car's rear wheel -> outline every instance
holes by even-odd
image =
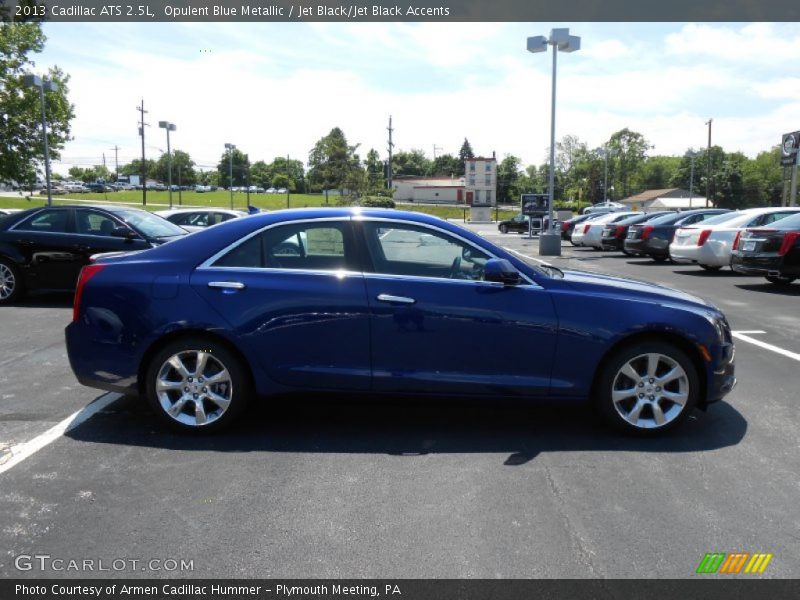
[[[601,413],[609,424],[622,431],[638,435],[655,435],[673,428],[686,419],[696,405],[700,394],[699,378],[696,367],[683,351],[669,343],[654,341],[638,343],[621,349],[607,361],[598,379],[596,400]]]
[[[14,263],[6,259],[0,258],[0,305],[5,304],[9,304],[20,299],[24,294],[24,284],[19,270]]]
[[[701,264],[700,266],[705,270],[710,271],[718,271],[722,269],[722,266]]]
[[[796,277],[786,276],[781,276],[767,275],[765,277],[767,281],[776,285],[789,285],[797,279]]]
[[[669,257],[665,255],[652,254],[654,255],[650,255],[653,260],[660,263],[665,262],[667,261]]]
[[[146,377],[146,394],[149,402],[164,423],[173,428],[184,431],[212,431],[221,429],[231,423],[243,411],[251,392],[250,381],[246,370],[240,359],[224,346],[216,342],[198,337],[179,339],[167,345],[154,356],[149,366]]]
[[[499,229],[502,234],[507,234],[508,232],[508,226],[504,224],[502,225],[501,225]]]

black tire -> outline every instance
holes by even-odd
[[[667,261],[669,257],[664,255],[660,255],[654,254],[649,256],[653,259],[651,260],[653,260],[657,262],[662,263]]]
[[[500,225],[499,229],[502,234],[507,234],[508,232],[508,226],[504,224],[502,225]]]
[[[792,284],[797,278],[790,276],[779,276],[767,275],[765,277],[767,281],[776,285],[780,286],[784,286]]]
[[[25,288],[21,273],[19,269],[13,261],[5,258],[0,258],[0,305],[4,305],[13,303],[21,299],[25,294]]]
[[[704,270],[712,272],[720,271],[722,268],[722,266],[718,266],[706,265],[702,264],[700,265]]]
[[[196,433],[217,431],[230,425],[243,411],[252,393],[252,385],[248,371],[237,356],[222,344],[199,336],[191,336],[169,343],[152,357],[146,373],[145,392],[149,404],[164,424],[175,430]],[[173,366],[169,366],[168,361],[175,356],[179,357],[184,367],[186,378]],[[204,370],[198,375],[199,352],[208,356]],[[220,376],[219,366],[226,370],[228,376],[216,383],[208,384],[212,379]],[[173,385],[159,394],[157,383],[159,379]],[[196,399],[199,399],[203,414],[207,420],[204,424],[198,415]],[[229,402],[225,408],[210,398],[212,394],[221,400],[225,399]],[[167,412],[168,406],[179,407],[174,417]],[[190,412],[194,408],[194,417]]]
[[[631,252],[622,247],[621,249],[620,247],[621,252],[625,255],[631,257],[637,256],[638,254]]]
[[[569,240],[572,245],[572,246],[579,247],[581,245],[573,241],[571,237],[570,236],[570,240]]]
[[[691,414],[700,397],[700,380],[695,365],[682,350],[670,343],[655,340],[636,343],[622,348],[614,353],[604,364],[598,377],[593,400],[604,420],[612,427],[627,434],[642,436],[654,436],[677,427]],[[661,357],[656,364],[655,377],[649,378],[646,374],[649,363],[648,354]],[[632,370],[642,375],[642,381],[636,381],[622,372],[622,367],[629,364],[637,366]],[[683,372],[673,380],[667,380],[661,389],[658,378],[674,371],[677,365]],[[683,405],[661,395],[667,393],[684,395]],[[658,426],[655,405],[666,420]],[[616,389],[621,392],[615,400],[611,393]],[[626,395],[627,390],[637,390],[634,394]],[[642,425],[633,424],[634,419]],[[627,417],[622,415],[627,410]]]

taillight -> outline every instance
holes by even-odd
[[[778,249],[778,254],[782,256],[787,254],[794,244],[799,237],[800,239],[800,231],[795,231],[793,232],[788,232],[784,234],[784,238],[779,250]]]
[[[615,229],[614,237],[618,238],[623,236],[625,234],[626,228],[625,226],[616,226]]]
[[[569,223],[566,221],[565,221],[561,223],[561,228],[562,232],[564,232],[568,231]]]
[[[701,230],[700,236],[699,234],[697,245],[699,246],[703,246],[707,240],[711,233],[711,229],[706,229],[702,231]]]
[[[644,226],[642,230],[641,237],[642,240],[647,240],[652,232],[654,228],[653,226]]]
[[[591,226],[590,224],[586,224],[585,226],[584,224],[583,234],[586,234],[589,230]]]
[[[107,266],[103,264],[91,264],[83,267],[79,275],[74,298],[73,309],[73,321],[77,321],[79,316],[81,300],[84,287],[88,281]]]
[[[743,231],[739,230],[736,235],[733,244],[732,248],[733,250],[737,250],[738,248],[742,233],[742,232]]]

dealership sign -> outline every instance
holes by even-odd
[[[800,146],[800,131],[795,132],[782,135],[781,154],[781,166],[791,166],[795,164],[799,144]]]
[[[548,206],[549,194],[543,194],[527,193],[521,195],[521,210],[522,214],[530,216],[537,216],[547,212]]]

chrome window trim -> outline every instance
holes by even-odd
[[[343,222],[361,221],[382,222],[390,224],[401,223],[430,229],[455,238],[483,253],[488,254],[490,258],[499,259],[497,255],[458,234],[431,224],[405,219],[399,219],[358,215],[347,215],[334,217],[308,218],[284,221],[269,224],[228,245],[200,264],[195,270],[200,271],[212,271],[219,270],[227,272],[276,273],[299,273],[319,275],[334,275],[371,277],[376,276],[399,279],[447,282],[474,283],[496,286],[504,285],[496,282],[488,282],[477,280],[465,280],[384,273],[363,273],[359,271],[354,271],[338,269],[322,270],[316,269],[292,269],[265,267],[213,266],[214,262],[238,246],[245,243],[255,236],[275,227],[306,223]],[[543,288],[524,273],[519,273],[527,283],[521,285],[542,289]]]
[[[48,231],[39,231],[27,229],[17,229],[21,224],[29,221],[41,213],[46,210],[52,209],[53,207],[44,206],[24,219],[16,223],[6,231],[17,231],[27,233],[61,235],[71,233],[67,231],[58,232]]]
[[[266,267],[257,268],[251,267],[236,267],[214,266],[213,263],[233,249],[245,243],[255,236],[275,227],[305,223],[338,222],[351,222],[351,215],[338,217],[310,218],[303,219],[289,220],[272,223],[247,235],[233,242],[221,250],[199,265],[196,270],[222,269],[229,270],[234,269],[236,270],[247,269],[260,272],[270,271],[268,272],[286,271],[295,272],[309,272],[315,270],[295,269],[285,269]],[[317,270],[317,272],[336,273],[342,271],[337,269],[323,271]]]

